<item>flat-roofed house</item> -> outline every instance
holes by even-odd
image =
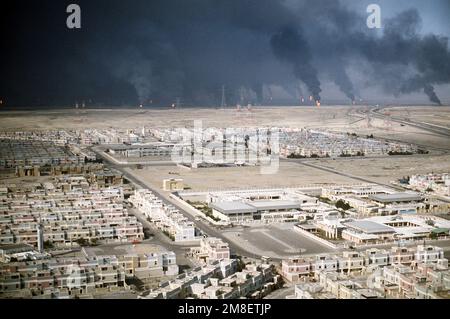
[[[311,262],[309,259],[299,258],[290,258],[282,261],[282,276],[287,280],[291,282],[296,282],[303,276],[307,276],[311,274],[312,268]]]

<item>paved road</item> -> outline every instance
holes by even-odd
[[[400,124],[418,128],[429,133],[433,135],[445,136],[446,137],[450,136],[450,129],[442,127],[435,126],[430,124],[413,121],[409,119],[402,119],[390,116],[380,113],[382,109],[391,107],[393,106],[387,106],[383,107],[374,107],[368,110],[362,109],[358,110],[348,116],[360,117],[359,121],[367,118],[367,116],[374,117],[380,119],[387,119],[391,121],[396,122]],[[415,144],[416,146],[446,153],[450,151],[449,147],[445,148],[419,144]],[[382,138],[387,141],[398,142],[403,142],[405,141],[389,138]]]
[[[232,253],[252,258],[260,258],[261,256],[254,253],[250,251],[246,250],[239,246],[229,241],[223,236],[221,232],[216,229],[208,224],[204,222],[196,220],[191,214],[187,212],[180,206],[175,201],[171,200],[168,196],[153,188],[152,186],[136,177],[136,176],[131,174],[126,170],[122,170],[118,169],[123,173],[126,178],[135,184],[150,190],[166,204],[170,204],[176,208],[188,219],[193,222],[198,229],[203,233],[209,236],[220,238],[226,242],[228,242]]]
[[[248,251],[252,251],[258,255],[267,256],[274,260],[280,260],[291,257],[300,255],[305,256],[313,256],[317,254],[333,252],[333,249],[303,235],[297,232],[293,229],[293,225],[289,223],[283,224],[255,225],[248,227],[243,227],[235,228],[223,232],[224,236],[228,239],[237,243],[244,249]]]
[[[295,291],[295,287],[294,285],[290,285],[276,290],[265,297],[262,299],[286,299],[286,297],[290,295],[294,295]]]
[[[134,175],[129,172],[126,167],[117,164],[111,161],[110,158],[106,157],[103,152],[96,148],[91,148],[95,153],[104,159],[107,164],[111,167],[121,172],[126,179],[133,183],[136,187],[141,188],[148,189],[151,191],[163,201],[163,203],[172,205],[176,208],[188,219],[193,222],[198,229],[203,233],[209,236],[220,238],[226,242],[228,242],[232,254],[236,254],[242,256],[259,259],[261,256],[254,253],[255,252],[248,251],[237,245],[232,242],[228,241],[219,231],[208,224],[201,221],[197,221],[191,214],[187,212],[180,206],[166,195],[155,189],[150,185],[146,182],[138,178]],[[145,225],[148,225],[148,223],[145,219]]]
[[[418,128],[441,136],[450,137],[450,129],[443,127],[427,123],[414,121],[410,119],[396,117],[392,116],[388,116],[379,112],[384,108],[375,108],[370,110],[371,116],[383,119],[387,118],[391,121],[410,126]]]

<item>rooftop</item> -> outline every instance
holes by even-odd
[[[395,193],[393,194],[382,194],[370,195],[369,198],[375,201],[383,203],[398,202],[402,202],[419,201],[423,199],[420,195],[413,193]]]
[[[31,245],[23,243],[20,243],[18,244],[0,245],[0,251],[1,251],[6,254],[11,253],[18,252],[31,251],[34,249]]]
[[[210,206],[224,214],[246,213],[252,213],[257,211],[256,208],[245,203],[238,201],[233,201],[231,202],[219,202],[211,204]]]
[[[345,226],[364,232],[369,234],[384,233],[389,232],[394,233],[395,231],[394,229],[388,226],[378,223],[370,221],[364,220],[361,220],[357,221],[349,222],[345,223]]]
[[[258,211],[269,210],[299,209],[300,209],[300,203],[296,201],[284,200],[263,200],[259,201],[246,202],[236,201],[217,202],[210,205],[213,208],[225,214],[242,213],[253,213]]]
[[[255,201],[248,203],[252,206],[259,210],[264,210],[283,209],[300,209],[300,203],[295,201],[283,200],[273,200],[271,201]]]

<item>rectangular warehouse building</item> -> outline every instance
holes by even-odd
[[[272,201],[258,201],[244,202],[238,201],[222,202],[218,202],[210,204],[215,217],[228,222],[250,222],[256,220],[289,220],[295,218],[295,213],[299,213],[301,203],[295,201],[283,200],[274,200]]]

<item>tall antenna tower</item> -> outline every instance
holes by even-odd
[[[39,252],[42,253],[44,252],[44,230],[41,218],[41,214],[39,212],[39,220],[37,226],[36,224],[37,238],[37,247]]]
[[[222,109],[226,107],[225,91],[225,85],[222,85],[222,91],[221,106]]]

